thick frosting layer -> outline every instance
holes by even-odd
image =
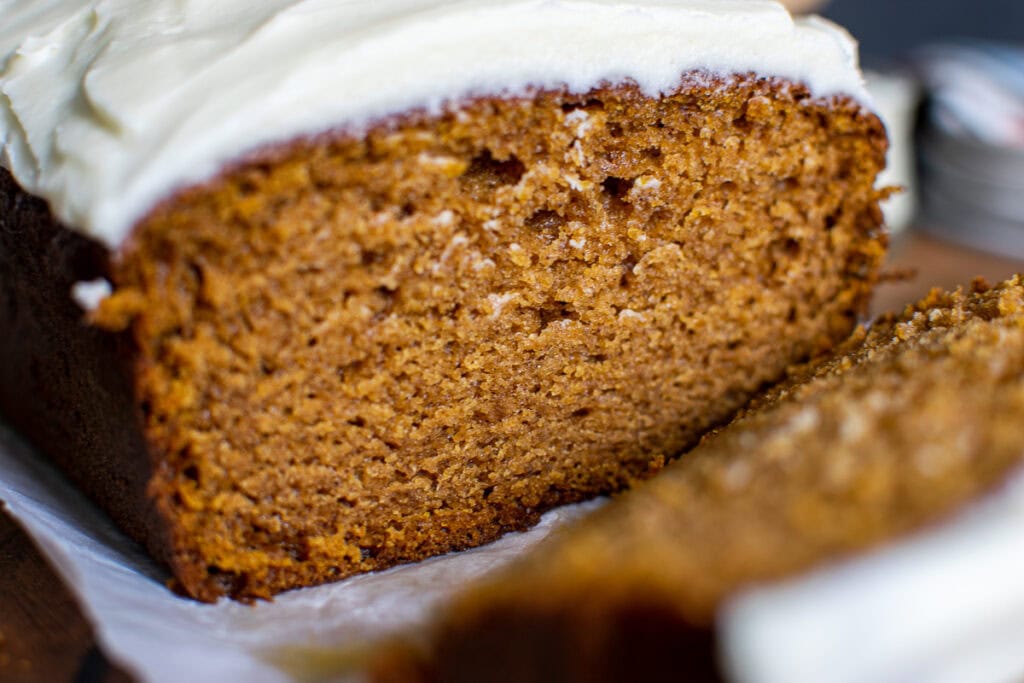
[[[0,159],[25,189],[48,200],[54,213],[68,225],[116,248],[151,207],[179,187],[208,179],[229,162],[261,146],[341,127],[357,129],[376,119],[411,108],[437,109],[464,96],[521,92],[530,87],[561,87],[583,92],[602,81],[632,80],[652,96],[676,87],[682,72],[697,69],[722,74],[753,71],[806,83],[817,96],[841,93],[867,100],[856,65],[856,46],[843,30],[816,17],[794,21],[779,3],[759,0],[337,0],[0,0]]]
[[[820,683],[873,683],[877,681],[949,683],[1020,681],[1024,675],[1024,531],[1024,470],[1017,472],[1003,489],[976,504],[947,524],[871,554],[776,586],[757,589],[737,598],[724,612],[719,624],[724,664],[732,680],[742,683]]]

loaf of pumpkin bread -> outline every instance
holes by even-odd
[[[197,599],[256,598],[480,544],[531,524],[549,507],[619,490],[656,472],[794,364],[843,340],[865,308],[885,246],[874,179],[885,161],[885,133],[867,105],[849,37],[821,19],[793,19],[776,3],[558,1],[319,3],[312,0],[205,4],[124,2],[12,3],[0,35],[0,345],[0,411],[172,571],[177,587]]]

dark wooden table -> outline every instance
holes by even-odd
[[[128,681],[129,677],[108,662],[97,648],[91,629],[67,589],[48,566],[25,535],[5,513],[0,512],[0,681],[53,682]],[[894,310],[919,298],[932,286],[949,288],[981,275],[994,283],[1024,269],[1024,263],[956,247],[916,233],[894,239],[888,270],[917,269],[916,278],[899,282],[889,282],[880,287],[875,300],[874,311]]]

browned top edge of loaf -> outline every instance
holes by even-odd
[[[601,91],[610,90],[621,96],[639,99],[649,98],[633,80],[602,81],[586,91],[579,92],[566,88],[545,88],[531,87],[511,95],[475,95],[446,102],[440,112],[433,112],[421,106],[375,119],[361,126],[341,125],[323,131],[297,136],[289,140],[264,145],[225,164],[211,179],[178,187],[157,203],[136,222],[124,243],[114,251],[114,258],[133,248],[136,242],[135,236],[146,224],[175,209],[177,205],[188,198],[213,191],[227,182],[229,178],[253,166],[272,165],[301,156],[312,148],[325,147],[362,138],[372,133],[394,131],[407,126],[413,126],[490,100],[506,100],[528,104],[538,96],[555,95],[573,99],[586,98]],[[850,95],[838,94],[814,97],[807,85],[781,77],[760,75],[755,72],[724,75],[697,69],[682,74],[678,86],[662,95],[679,94],[696,87],[714,87],[726,89],[742,81],[753,81],[796,93],[797,98],[838,111],[843,111],[874,120],[875,136],[872,142],[883,156],[889,147],[884,124],[878,115]]]

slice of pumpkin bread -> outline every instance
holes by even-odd
[[[476,680],[485,671],[489,680],[535,681],[712,680],[718,677],[714,624],[723,602],[743,589],[801,574],[943,526],[967,504],[984,497],[1024,463],[1024,280],[1019,275],[991,289],[979,282],[968,292],[933,293],[918,304],[857,331],[829,360],[797,369],[790,380],[762,397],[746,415],[712,435],[653,479],[535,548],[527,558],[470,590],[445,612],[434,655],[432,676],[444,681]]]

